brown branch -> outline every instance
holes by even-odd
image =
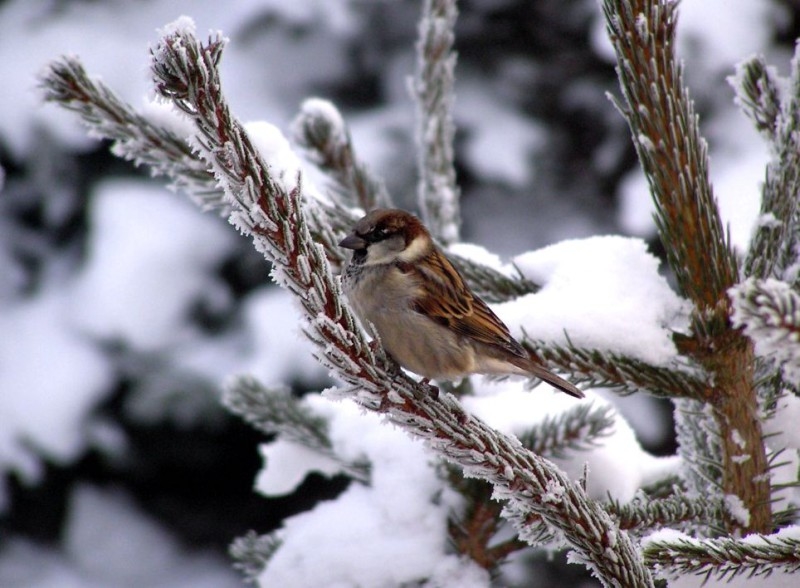
[[[729,324],[730,307],[727,292],[739,279],[738,260],[724,232],[709,178],[706,141],[700,135],[698,118],[683,82],[682,68],[675,56],[675,35],[678,3],[664,0],[603,0],[607,28],[617,54],[618,72],[626,105],[622,110],[630,126],[634,142],[656,206],[656,220],[660,235],[680,290],[696,305],[692,318],[693,336],[683,342],[682,351],[705,368],[713,385],[708,387],[702,400],[713,405],[712,415],[720,432],[721,442],[720,487],[723,494],[737,496],[749,513],[749,520],[743,521],[730,514],[725,521],[730,531],[766,532],[771,526],[767,461],[754,382],[754,356],[752,343]],[[743,450],[751,457],[746,460],[738,459]]]
[[[627,106],[623,111],[630,125],[635,145],[656,205],[656,219],[669,262],[676,276],[681,291],[703,311],[713,309],[738,278],[737,260],[731,246],[727,241],[709,179],[707,145],[700,134],[698,119],[684,84],[682,67],[675,57],[675,35],[678,3],[661,0],[604,0],[608,31],[618,55],[618,72]]]

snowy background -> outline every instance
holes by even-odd
[[[6,0],[0,3],[0,257],[0,587],[240,586],[224,552],[231,540],[251,528],[267,533],[289,516],[346,490],[344,478],[309,476],[292,496],[268,498],[252,492],[261,464],[258,446],[264,439],[221,408],[218,390],[231,374],[250,373],[267,383],[289,382],[298,393],[331,385],[297,332],[295,313],[285,294],[269,283],[266,263],[227,224],[108,154],[107,147],[88,137],[72,115],[41,103],[36,77],[49,60],[72,53],[133,105],[143,107],[153,98],[148,81],[148,49],[157,39],[157,30],[184,13],[194,17],[199,33],[220,29],[231,40],[223,61],[224,86],[235,113],[244,120],[267,120],[286,130],[304,97],[315,95],[333,100],[346,115],[359,155],[384,177],[397,203],[414,209],[413,106],[406,91],[420,2],[351,0],[113,1]],[[646,185],[635,161],[626,125],[604,94],[618,88],[596,0],[475,0],[463,3],[457,27],[457,150],[466,240],[483,245],[504,259],[568,239],[612,234],[644,237],[657,255]],[[794,37],[800,36],[800,10],[791,2],[755,0],[683,0],[680,13],[680,50],[710,149],[715,190],[735,243],[746,244],[755,215],[767,152],[748,121],[738,112],[725,80],[739,60],[759,51],[785,74]],[[673,451],[667,408],[648,399],[610,399],[634,426],[628,432],[655,455]],[[550,563],[537,562],[540,585],[564,585]],[[528,256],[533,272],[547,267],[548,249]],[[560,255],[579,259],[590,250],[563,243]]]

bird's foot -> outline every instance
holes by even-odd
[[[428,389],[433,400],[438,400],[440,391],[437,386],[430,384],[430,378],[424,377],[418,383],[419,385]]]

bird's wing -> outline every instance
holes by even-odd
[[[437,249],[426,260],[425,264],[407,265],[399,269],[407,273],[416,273],[418,278],[419,295],[414,299],[414,309],[418,312],[464,336],[502,352],[510,353],[518,359],[508,358],[510,362],[572,396],[578,398],[584,398],[583,392],[571,383],[552,373],[547,368],[533,360],[525,350],[511,335],[507,327],[494,313],[481,298],[473,294],[451,262]]]
[[[416,264],[411,269],[419,275],[420,295],[414,300],[414,309],[420,313],[464,336],[490,346],[496,346],[517,356],[527,358],[528,354],[511,335],[507,327],[495,314],[481,298],[473,294],[459,273],[442,252],[436,249],[426,259],[430,264]]]

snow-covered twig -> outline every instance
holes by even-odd
[[[781,79],[773,68],[768,67],[762,57],[755,57],[740,65],[731,81],[740,104],[769,142],[772,150],[772,158],[767,167],[763,190],[759,220],[748,250],[744,266],[745,275],[763,279],[773,277],[787,280],[797,286],[800,282],[800,265],[798,261],[798,193],[800,189],[800,47],[797,47],[792,63],[791,75],[788,80]]]
[[[154,175],[168,178],[173,188],[188,195],[205,210],[215,210],[226,217],[231,209],[213,173],[186,141],[187,128],[179,128],[186,123],[175,116],[156,116],[138,111],[123,101],[100,80],[90,78],[79,61],[72,57],[64,57],[48,65],[40,80],[46,100],[54,102],[78,114],[94,136],[113,141],[112,153],[137,165],[146,165]],[[323,244],[330,262],[337,267],[345,260],[337,243],[358,217],[336,204],[321,202],[309,217],[310,230],[316,241]]]
[[[676,436],[681,445],[680,454],[683,460],[683,478],[694,493],[701,493],[713,500],[723,500],[722,480],[724,478],[721,435],[719,426],[713,417],[711,406],[699,400],[687,398],[675,399],[675,424]],[[713,527],[723,527],[723,521],[719,520]]]
[[[743,111],[754,123],[758,131],[762,133],[768,141],[774,139],[777,128],[777,121],[781,108],[782,101],[779,77],[775,68],[768,66],[762,55],[756,55],[744,61],[737,66],[735,75],[731,76],[728,80],[736,93],[736,100]]]
[[[706,530],[715,525],[722,517],[723,506],[721,502],[716,502],[703,495],[691,497],[677,488],[670,497],[655,499],[636,499],[626,504],[612,502],[607,507],[623,529],[636,534],[645,534],[661,528],[682,529],[687,531]]]
[[[213,176],[176,129],[167,127],[163,117],[157,121],[137,111],[118,97],[112,90],[98,80],[90,78],[77,58],[67,56],[51,63],[39,81],[47,101],[54,102],[78,114],[94,136],[113,141],[112,152],[119,157],[139,165],[147,165],[153,174],[168,177],[175,189],[187,194],[205,209],[216,209],[222,205],[221,193]]]
[[[418,171],[419,175],[418,198],[424,222],[438,240],[447,245],[459,241],[460,217],[460,190],[457,184],[454,162],[454,148],[455,126],[452,119],[453,110],[456,55],[453,50],[454,38],[454,27],[457,15],[456,0],[425,0],[419,27],[419,39],[417,45],[417,71],[411,83],[411,91],[417,106]]]
[[[230,556],[235,560],[234,567],[242,573],[246,582],[256,584],[259,576],[266,566],[270,559],[281,546],[281,540],[274,534],[259,535],[251,531],[233,541],[229,549]]]
[[[676,532],[657,533],[644,544],[645,555],[649,565],[661,567],[670,577],[688,573],[704,575],[721,580],[729,580],[741,574],[746,574],[750,577],[767,576],[775,572],[795,573],[800,569],[800,527],[790,527],[772,535],[763,535],[753,534],[743,539],[723,538],[698,540]]]
[[[377,207],[383,208],[391,207],[391,200],[384,183],[370,172],[356,157],[349,130],[337,108],[328,101],[316,98],[305,100],[293,124],[294,138],[297,144],[305,149],[309,159],[333,180],[334,188],[348,205],[367,211]]]
[[[525,519],[529,513],[536,513],[575,549],[578,557],[608,585],[652,587],[652,580],[635,545],[614,524],[610,517],[561,471],[546,460],[522,448],[517,441],[494,430],[463,412],[450,394],[435,395],[430,386],[417,383],[396,369],[380,350],[373,350],[359,331],[327,263],[323,248],[313,242],[304,217],[300,181],[289,191],[272,177],[268,167],[254,148],[241,124],[232,116],[222,94],[217,67],[224,42],[215,36],[202,46],[187,27],[179,27],[166,34],[153,51],[153,71],[159,93],[169,99],[195,122],[201,155],[214,170],[232,206],[231,219],[241,231],[253,238],[255,246],[274,264],[276,281],[293,293],[304,311],[307,334],[317,346],[317,357],[352,387],[342,393],[367,409],[381,413],[386,419],[426,442],[436,453],[460,466],[467,475],[485,479],[494,485],[496,497],[509,501],[506,509],[518,525],[523,540],[526,535]]]
[[[570,452],[586,450],[599,443],[601,438],[610,435],[613,431],[615,424],[614,409],[609,405],[579,404],[551,417],[547,416],[543,421],[519,436],[520,440],[524,446],[540,456],[562,458]]]
[[[762,357],[773,360],[782,368],[785,378],[796,386],[800,385],[800,295],[786,283],[775,279],[759,280],[750,278],[730,290],[733,307],[732,320],[735,327],[743,327],[745,333],[754,341],[756,352]]]
[[[222,400],[227,408],[267,435],[279,435],[309,448],[330,450],[332,445],[328,436],[328,422],[314,414],[297,399],[293,397],[290,390],[283,388],[274,390],[267,388],[250,376],[242,376],[236,378],[226,386]]]
[[[329,422],[315,414],[287,389],[268,389],[252,377],[242,376],[234,379],[226,388],[223,394],[223,403],[232,412],[266,435],[275,435],[325,456],[339,463],[343,471],[356,480],[366,483],[369,479],[369,464],[362,462],[355,463],[344,460],[334,452],[332,443],[329,437]]]

